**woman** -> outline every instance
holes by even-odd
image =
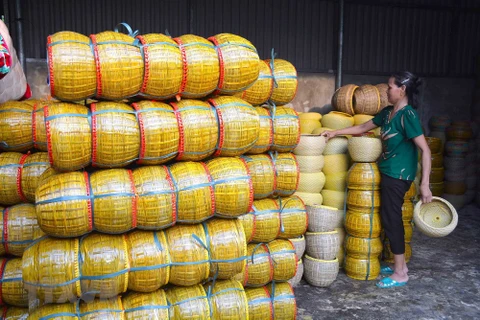
[[[389,79],[387,92],[389,101],[392,105],[385,108],[371,120],[361,125],[334,131],[326,131],[322,135],[329,139],[339,135],[348,135],[361,134],[381,126],[381,135],[383,151],[378,162],[378,166],[381,173],[381,211],[382,225],[386,235],[389,239],[392,253],[394,254],[394,268],[382,267],[382,274],[389,275],[376,284],[381,288],[388,288],[402,286],[406,284],[409,278],[404,255],[405,251],[404,232],[401,209],[405,195],[414,180],[417,169],[418,149],[422,150],[422,179],[420,187],[421,200],[425,203],[431,202],[432,196],[429,186],[429,177],[431,169],[431,153],[424,136],[418,116],[414,109],[417,105],[416,98],[420,81],[415,75],[409,72],[395,74]]]

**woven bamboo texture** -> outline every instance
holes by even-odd
[[[300,123],[297,112],[293,109],[285,106],[279,106],[271,108],[273,128],[273,138],[271,151],[286,152],[292,152],[296,147],[300,138]]]
[[[414,214],[414,221],[417,228],[423,233],[431,237],[442,237],[448,235],[456,228],[458,221],[458,215],[456,209],[446,200],[439,197],[434,197],[432,202],[424,204],[421,200],[415,205]]]
[[[249,156],[243,156],[247,164],[248,170],[251,176],[254,193],[254,199],[261,199],[266,198],[273,195],[276,189],[277,183],[277,179],[275,167],[274,163],[269,155],[253,155]]]
[[[134,231],[126,235],[128,255],[129,253],[130,267],[128,282],[128,289],[139,292],[152,292],[160,288],[169,282],[170,272],[170,259],[169,248],[163,231],[156,232],[138,231]]]
[[[180,90],[182,84],[183,74],[183,64],[182,55],[177,43],[168,36],[156,33],[142,35],[137,36],[142,45],[145,71],[141,88],[141,93],[147,96],[162,100],[170,98],[176,95]]]
[[[270,294],[266,287],[260,287],[258,288],[245,288],[245,293],[247,297],[248,305],[248,313],[249,311],[248,320],[273,320],[273,307],[271,303],[271,299]]]
[[[219,137],[219,133],[218,122],[216,118],[215,110],[207,103],[199,100],[183,100],[177,103],[172,103],[179,126],[180,134],[180,144],[176,160],[195,161],[200,161],[212,155],[215,151]]]
[[[353,105],[354,113],[359,114],[363,114],[374,115],[378,113],[380,109],[380,95],[379,91],[377,87],[372,85],[367,84],[359,87],[354,93],[354,101]]]
[[[125,311],[125,320],[148,319],[169,319],[169,308],[165,291],[161,289],[150,293],[143,293],[131,292],[122,297],[122,304]]]
[[[254,201],[251,214],[255,224],[252,237],[250,242],[269,242],[277,238],[280,232],[281,226],[280,209],[276,201],[272,199],[263,199]]]
[[[172,265],[170,271],[170,283],[179,286],[191,286],[199,283],[207,279],[210,273],[210,267],[208,251],[208,247],[205,247],[206,243],[206,235],[202,225],[183,225],[172,227],[166,230],[166,234]]]
[[[236,97],[224,96],[208,100],[214,107],[218,118],[219,134],[218,144],[214,156],[238,156],[246,152],[251,149],[259,138],[259,133],[260,123],[259,116],[255,108],[241,99]]]
[[[264,244],[248,244],[247,249],[247,260],[245,269],[234,277],[234,279],[240,281],[244,287],[257,287],[266,285],[273,280],[274,273],[273,265],[274,263],[266,245]]]
[[[280,210],[280,214],[281,228],[279,233],[278,238],[284,239],[288,239],[298,237],[302,235],[307,231],[308,223],[308,216],[306,210],[305,204],[301,198],[294,195],[290,197],[280,198],[279,197],[276,201]]]
[[[180,93],[183,98],[196,98],[203,97],[213,92],[216,88],[220,78],[220,66],[218,57],[214,45],[206,39],[196,35],[188,34],[173,39],[179,45],[184,63],[183,68],[183,75],[181,91]]]
[[[379,84],[375,85],[379,92],[380,98],[380,107],[379,111],[381,110],[390,104],[388,100],[387,89],[388,91],[388,84],[384,83]]]
[[[302,134],[299,141],[297,147],[292,152],[296,155],[309,156],[319,156],[323,154],[327,144],[325,138],[325,137],[318,135]]]
[[[441,197],[444,192],[444,182],[439,182],[441,183],[430,183],[429,186],[433,196]]]
[[[276,188],[273,196],[280,196],[284,197],[292,195],[296,191],[298,187],[299,179],[299,170],[297,162],[295,156],[291,153],[281,153],[277,154],[272,154],[271,158],[274,164],[275,169],[276,183]]]
[[[411,221],[413,218],[414,206],[413,202],[409,200],[405,200],[403,203],[402,208],[402,220],[405,221]]]
[[[273,306],[273,312],[275,320],[282,320],[295,319],[297,314],[296,300],[293,289],[289,283],[274,283],[268,285],[267,288],[270,294]]]
[[[348,141],[347,137],[340,136],[332,138],[328,141],[324,150],[323,154],[325,155],[346,154],[348,151]]]
[[[209,295],[209,302],[211,310],[211,319],[239,320],[248,319],[248,312],[249,314],[247,296],[241,283],[235,280],[222,280],[204,285],[205,289]]]
[[[431,156],[431,164],[432,168],[439,168],[443,166],[443,153],[432,153]]]
[[[356,163],[352,165],[349,171],[347,179],[347,183],[348,189],[353,190],[380,190],[380,186],[381,178],[380,172],[376,163]]]
[[[433,137],[425,137],[426,140],[432,154],[439,153],[441,152],[442,144],[442,143],[441,139]]]
[[[6,254],[21,257],[28,246],[36,240],[44,235],[38,224],[35,206],[31,204],[19,204],[6,208],[0,207],[2,211],[2,223],[0,223],[0,231],[2,235],[0,250],[0,256]]]
[[[95,95],[97,87],[97,67],[95,58],[90,45],[90,39],[86,36],[74,32],[62,31],[48,37],[47,40],[48,58],[49,78],[51,93],[52,96],[62,100],[71,101],[81,100]]]
[[[300,171],[299,178],[299,182],[297,190],[300,192],[304,192],[319,193],[323,189],[326,182],[326,178],[324,173],[320,171],[321,172],[316,172],[306,173]]]
[[[323,155],[315,156],[308,156],[296,155],[296,159],[301,173],[309,173],[322,171],[322,170],[324,166],[324,157]]]
[[[246,162],[242,159],[236,158],[217,158],[206,163],[206,166],[212,178],[214,186],[215,202],[215,214],[218,216],[232,218],[237,217],[250,211],[253,201],[254,196],[253,185]]]
[[[324,187],[326,189],[336,191],[344,191],[347,185],[347,180],[346,182],[347,176],[347,172],[337,172],[339,173],[329,174],[331,175],[326,175],[326,181]]]
[[[217,87],[217,93],[222,94],[231,94],[242,91],[252,85],[257,79],[259,75],[259,57],[256,49],[250,41],[240,36],[228,33],[223,33],[207,38],[215,44],[215,50],[217,51],[220,68],[220,78]]]
[[[45,238],[28,247],[23,256],[22,263],[22,273],[25,289],[29,292],[29,296],[35,297],[46,303],[63,303],[73,301],[82,294],[80,282],[79,255],[80,246],[79,239],[70,239],[62,240],[51,238]]]
[[[259,64],[259,73],[258,77],[254,83],[250,87],[243,91],[234,95],[239,97],[251,104],[255,106],[261,105],[267,102],[271,95],[273,90],[274,84],[272,72],[268,63],[260,59]]]
[[[341,112],[333,111],[329,113],[324,115],[321,120],[322,127],[324,127],[336,130],[345,128],[350,127],[354,125],[354,118],[349,114]]]
[[[292,244],[294,245],[298,261],[299,264],[303,256],[306,248],[306,241],[304,235],[300,236],[302,237],[293,238],[289,239]]]
[[[174,159],[178,152],[178,148],[180,140],[180,133],[177,119],[172,107],[164,103],[144,100],[137,103],[133,103],[132,106],[135,110],[140,132],[140,152],[138,156],[138,163],[148,165],[162,164]]]
[[[0,258],[0,272],[1,276],[0,291],[0,300],[1,304],[7,304],[12,306],[23,307],[28,307],[28,294],[23,285],[22,278],[22,258],[14,258],[10,259],[4,258]]]
[[[279,239],[272,241],[267,244],[268,249],[273,262],[273,281],[287,281],[294,277],[297,271],[297,266],[298,260],[296,255],[295,246],[288,240]]]
[[[246,153],[249,154],[259,154],[267,152],[270,148],[272,144],[273,138],[273,124],[271,114],[269,109],[261,107],[256,107],[255,110],[259,117],[259,123],[258,138],[254,144]]]
[[[394,255],[391,251],[390,245],[388,240],[387,238],[384,242],[384,246],[383,257],[382,255],[383,261],[384,261],[388,263],[394,263]],[[405,243],[405,255],[404,253],[405,259],[406,264],[410,261],[412,254],[412,249],[410,243]]]
[[[360,190],[349,190],[347,197],[347,207],[350,209],[364,210],[372,207],[376,208],[376,209],[380,207],[380,191]]]
[[[299,285],[303,277],[304,271],[304,265],[302,261],[302,259],[301,258],[298,262],[296,275],[287,282],[293,287],[295,287]]]
[[[28,308],[13,307],[11,306],[8,307],[6,306],[3,307],[3,312],[2,312],[4,319],[27,319],[29,315],[29,311]]]
[[[382,242],[380,237],[372,238],[362,238],[350,236],[347,236],[345,240],[345,248],[348,255],[354,258],[361,258],[368,259],[369,256],[374,257],[378,257],[382,254],[383,246]]]
[[[325,232],[334,230],[335,227],[337,227],[337,223],[339,212],[340,211],[336,208],[320,205],[313,205],[305,207],[307,211],[308,217],[308,231],[313,232]]]
[[[365,162],[369,163],[374,162],[379,158],[382,152],[382,143],[380,139],[376,138],[368,137],[364,136],[362,137],[351,137],[348,142],[348,150],[351,157],[354,162]]]
[[[292,195],[298,197],[307,205],[321,205],[323,202],[323,198],[322,194],[318,193],[297,192],[296,192]]]
[[[337,258],[330,260],[324,260],[316,259],[307,255],[306,255],[303,261],[304,267],[304,277],[307,282],[311,285],[319,287],[327,287],[331,285],[336,279],[339,271],[339,262]]]
[[[306,251],[307,255],[311,257],[316,259],[327,260],[333,260],[337,256],[338,250],[340,246],[338,233],[334,230],[335,231],[323,232],[306,232]]]
[[[247,243],[242,223],[236,219],[235,220],[219,219],[213,219],[204,223],[204,229],[209,238],[209,257],[212,263],[210,267],[210,272],[211,276],[216,276],[220,279],[229,279],[233,277],[244,269],[246,264],[245,258],[247,254]]]
[[[268,59],[264,61],[270,65],[275,83],[270,98],[271,101],[278,105],[282,105],[290,103],[294,98],[296,94],[297,90],[298,83],[297,76],[297,72],[294,66],[289,62],[285,60],[281,59],[276,59],[272,60]]]
[[[346,196],[345,192],[341,191],[336,191],[324,189],[325,190],[322,190],[321,194],[323,198],[323,205],[336,208],[340,210],[343,210],[344,206],[345,196]]]
[[[346,214],[345,223],[345,229],[347,233],[353,236],[363,238],[375,238],[380,236],[381,228],[381,220],[379,212],[376,209],[372,215],[369,208],[362,211],[358,211],[349,209]]]
[[[323,171],[326,175],[333,174],[340,172],[347,172],[349,167],[349,160],[347,155],[345,154],[334,154],[332,155],[328,155],[324,156],[324,164]]]
[[[367,258],[355,258],[347,254],[345,260],[345,271],[348,277],[358,280],[375,280],[379,276],[380,272],[380,262],[378,257],[371,255],[369,259]]]
[[[353,84],[349,84],[344,86],[343,86],[336,90],[332,98],[331,103],[334,109],[338,110],[338,111],[352,115],[354,114],[353,103],[353,98],[355,92],[359,87]]]
[[[31,149],[33,146],[32,123],[32,116],[33,108],[31,105],[21,102],[11,101],[0,104],[0,150],[5,151],[25,151]]]
[[[249,214],[242,215],[238,217],[238,219],[242,225],[242,226],[244,230],[245,236],[247,243],[253,241],[253,237],[255,233],[256,229],[256,217],[254,214],[248,213]]]

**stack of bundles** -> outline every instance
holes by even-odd
[[[124,292],[128,289],[143,292],[152,292],[169,283],[179,286],[188,286],[200,283],[212,275],[220,279],[229,279],[244,270],[247,253],[245,235],[241,223],[237,220],[214,219],[202,224],[176,226],[163,231],[136,231],[127,235],[110,235],[93,233],[81,238],[59,239],[47,237],[35,243],[25,251],[22,264],[24,285],[29,294],[46,303],[61,303],[74,300],[78,297],[93,295],[102,298],[113,297]],[[62,259],[58,258],[59,251]]]
[[[347,234],[345,241],[345,269],[347,276],[359,280],[373,280],[380,274],[380,263],[379,258],[382,251],[382,242],[380,238],[381,225],[380,212],[380,173],[375,162],[382,152],[381,140],[366,136],[355,136],[348,141],[348,150],[354,162],[348,174],[347,182],[348,193],[346,203],[345,227]]]
[[[417,195],[417,191],[416,184],[412,183],[410,188],[407,192],[404,197],[404,202],[402,206],[402,219],[404,228],[405,246],[405,258],[406,262],[409,262],[412,255],[412,251],[411,242],[413,234],[413,224],[414,200]],[[383,244],[383,252],[382,256],[383,260],[389,263],[394,263],[394,256],[391,250],[389,240],[382,232]]]
[[[442,142],[439,138],[431,137],[426,137],[426,140],[431,152],[431,171],[429,180],[430,182],[430,188],[433,196],[442,196],[444,192],[444,171],[445,173],[444,164],[444,159],[442,147]],[[417,173],[422,170],[421,167],[421,158],[418,166]],[[418,187],[418,185],[415,186]]]
[[[368,84],[360,86],[352,84],[348,84],[337,89],[332,97],[331,105],[334,109],[350,115],[368,115],[372,116],[377,114],[382,109],[388,105],[388,98],[386,95],[386,90],[388,86],[385,89],[385,84],[381,84],[376,86]]]
[[[13,205],[25,202],[35,202],[35,192],[37,187],[40,182],[56,173],[50,166],[47,153],[43,152],[39,152],[34,154],[24,154],[13,152],[5,152],[0,154],[0,205]]]
[[[301,131],[302,134],[311,134],[314,132],[313,131],[317,130],[322,127],[320,120],[321,120],[322,116],[322,115],[316,112],[308,112],[306,113],[300,113],[299,115]]]
[[[308,228],[309,232],[306,233],[306,250],[307,254],[304,259],[305,271],[304,276],[306,281],[314,286],[327,287],[336,279],[339,269],[340,253],[341,241],[339,233],[334,229],[342,225],[343,216],[340,214],[338,209],[320,205],[311,205],[307,207],[309,222]]]
[[[473,173],[474,166],[471,164],[475,161],[474,153],[469,153],[469,141],[474,135],[469,121],[453,121],[446,131],[447,140],[445,144],[445,152],[444,163],[445,171],[444,194],[441,196],[448,201],[458,210],[467,204],[467,200],[473,200],[475,185],[476,187],[476,177]],[[469,196],[467,196],[467,190],[469,190]],[[470,172],[471,176],[467,173]],[[472,169],[468,169],[470,166]]]
[[[204,97],[215,91],[220,94],[231,94],[243,91],[257,80],[259,73],[259,59],[256,49],[248,40],[236,35],[225,33],[216,35],[207,39],[194,35],[184,35],[173,39],[162,34],[150,34],[137,36],[108,31],[86,37],[75,32],[63,31],[47,37],[49,77],[52,96],[65,101],[77,101],[92,97],[111,100],[119,100],[133,96],[140,95],[161,100],[174,97],[193,98]]]
[[[298,196],[308,205],[316,204],[321,205],[323,201],[323,198],[321,192],[324,187],[326,178],[324,173],[322,172],[324,165],[324,158],[323,153],[326,146],[325,137],[318,135],[302,134],[298,145],[293,151],[296,157],[300,171],[299,178],[299,182],[296,194]]]
[[[446,138],[446,130],[450,125],[452,121],[450,117],[445,115],[435,115],[430,118],[429,122],[430,134],[428,134],[432,137],[439,138],[442,142],[441,150],[443,151],[445,146]]]

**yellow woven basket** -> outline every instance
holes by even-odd
[[[346,214],[345,222],[344,223],[346,232],[351,235],[356,237],[365,238],[375,238],[380,236],[381,228],[381,219],[378,210],[371,214],[368,209],[364,211],[360,211],[348,210]]]
[[[247,243],[253,241],[253,237],[255,233],[256,229],[256,217],[254,214],[248,213],[249,214],[242,215],[238,217],[238,221],[241,223],[245,233],[245,236]]]
[[[176,95],[180,90],[183,77],[183,66],[182,55],[176,42],[166,35],[156,33],[141,35],[135,37],[141,42],[142,46],[145,72],[143,77],[143,81],[140,92],[145,95],[162,100],[170,98]]]
[[[349,190],[347,197],[347,208],[352,209],[362,210],[369,209],[373,206],[375,208],[380,208],[380,191],[353,190]]]
[[[248,319],[248,300],[244,289],[241,283],[235,280],[220,280],[213,283],[208,283],[203,286],[208,293],[209,302],[211,310],[211,319],[217,319],[240,320]]]
[[[276,201],[272,199],[263,199],[254,201],[250,215],[252,216],[251,220],[254,221],[254,226],[253,235],[251,239],[252,242],[269,242],[276,239],[280,232],[281,226],[280,213],[280,209]]]
[[[334,282],[337,277],[339,269],[339,259],[336,258],[332,260],[324,260],[316,259],[306,255],[304,259],[304,277],[307,282],[313,286],[322,287],[328,287]]]
[[[243,156],[247,164],[248,170],[251,176],[254,194],[254,199],[261,199],[266,198],[273,195],[276,189],[277,181],[276,173],[274,163],[272,159],[269,155],[253,155],[249,156]]]
[[[206,220],[214,214],[215,210],[215,205],[214,190],[212,184],[211,177],[205,164],[196,162],[185,162],[183,163],[176,163],[169,167],[169,169],[177,195],[177,218],[179,222],[196,223]]]
[[[259,125],[258,138],[254,144],[253,147],[246,151],[247,154],[259,154],[267,152],[270,148],[272,144],[273,138],[273,124],[271,115],[269,109],[261,107],[255,107],[255,111],[256,111],[259,117]]]
[[[198,98],[206,96],[214,91],[219,81],[220,71],[220,66],[218,57],[214,45],[209,41],[199,36],[188,34],[173,39],[179,46],[184,63],[183,66],[183,76],[179,94],[184,98]]]
[[[278,198],[276,201],[280,210],[280,219],[281,225],[280,232],[277,238],[286,239],[295,238],[301,236],[306,232],[308,225],[308,216],[306,210],[305,204],[300,197],[294,196],[283,198]]]
[[[169,308],[165,291],[161,289],[150,293],[145,293],[131,292],[122,297],[122,304],[125,311],[125,320],[146,319],[150,318],[157,319],[169,319]]]
[[[374,257],[378,257],[382,254],[383,246],[382,242],[380,237],[372,238],[362,238],[350,236],[347,236],[345,242],[345,248],[347,253],[350,257],[357,258],[364,258],[368,259],[369,256]]]
[[[22,258],[14,258],[10,259],[4,258],[0,258],[0,272],[2,280],[0,287],[0,300],[2,304],[6,304],[19,307],[28,307],[28,294],[23,285],[22,278]]]
[[[36,240],[44,235],[38,224],[35,206],[31,204],[19,204],[6,208],[0,207],[2,214],[2,223],[0,223],[0,231],[2,235],[0,250],[0,255],[8,254],[21,257],[28,246]]]
[[[390,104],[388,100],[388,96],[387,92],[388,88],[388,84],[384,83],[379,84],[375,85],[377,88],[379,92],[380,98],[380,110],[381,110]]]
[[[210,304],[208,300],[206,291],[201,284],[188,287],[173,287],[166,291],[167,299],[170,306],[169,313],[169,320],[181,320],[191,318],[193,314],[199,320],[206,320],[211,319],[211,315]]]
[[[343,86],[336,90],[332,98],[331,103],[334,109],[338,110],[338,111],[352,115],[354,114],[353,104],[353,100],[354,94],[358,87],[352,83],[347,85]]]
[[[181,100],[179,103],[170,103],[174,108],[179,127],[180,139],[178,150],[177,160],[194,161],[199,161],[208,157],[214,153],[217,145],[219,133],[218,123],[216,117],[215,111],[208,103],[197,100]]]
[[[88,117],[89,109],[83,106],[79,105],[64,103],[60,103],[53,105],[44,107],[46,132],[48,144],[48,153],[50,162],[52,166],[60,171],[71,171],[78,170],[87,166],[92,161],[92,128]]]
[[[282,153],[278,154],[271,154],[271,158],[274,164],[276,181],[276,189],[274,195],[277,196],[289,196],[293,194],[298,188],[299,178],[299,170],[297,162],[295,156],[291,153]]]
[[[380,139],[365,136],[357,137],[354,136],[349,139],[348,144],[348,150],[351,157],[354,162],[364,162],[371,163],[376,161],[380,156],[382,152],[382,143]]]
[[[378,167],[376,163],[354,163],[350,169],[347,179],[347,184],[349,189],[354,190],[379,190],[380,188],[381,176]]]
[[[299,141],[297,147],[293,151],[294,155],[313,156],[319,156],[323,154],[325,149],[327,145],[325,137],[318,135],[302,134]]]
[[[290,103],[294,98],[296,94],[297,90],[298,83],[297,76],[297,72],[294,66],[289,62],[285,60],[281,59],[268,59],[264,61],[266,61],[269,65],[272,72],[275,84],[270,99],[273,102],[278,105],[282,105]]]
[[[275,320],[281,320],[296,319],[297,312],[296,301],[293,289],[289,283],[278,283],[274,282],[266,286],[270,294],[273,306],[273,312]]]
[[[29,312],[28,308],[12,307],[3,306],[3,313],[4,319],[27,319],[29,315]]]
[[[347,172],[339,172],[337,173],[331,174],[326,176],[326,181],[324,187],[326,189],[336,191],[344,191],[346,187],[347,183]]]
[[[414,206],[413,202],[409,200],[405,200],[403,203],[402,208],[402,220],[405,221],[411,221],[413,218]]]
[[[218,120],[219,134],[217,149],[213,156],[238,156],[250,150],[255,144],[259,137],[260,121],[256,109],[246,102],[239,98],[224,96],[208,100],[216,110]]]
[[[301,192],[305,192],[318,193],[323,189],[325,184],[326,184],[326,177],[323,172],[314,172],[308,173],[300,172],[299,177],[299,182],[297,190]]]
[[[324,164],[323,171],[326,175],[333,174],[340,172],[347,172],[349,167],[349,160],[347,155],[345,154],[334,154],[332,155],[328,155],[324,156]]]
[[[294,277],[297,271],[297,266],[298,260],[296,255],[296,251],[294,245],[288,240],[277,239],[268,243],[267,246],[270,253],[271,259],[272,257],[274,271],[273,272],[273,281],[287,281]]]
[[[210,273],[210,265],[205,231],[201,224],[195,225],[180,225],[172,227],[166,230],[166,236],[172,263],[169,282],[178,286],[192,286],[201,282],[207,279]]]
[[[204,223],[204,227],[206,234],[209,238],[208,244],[209,248],[211,264],[210,275],[219,277],[217,279],[229,279],[242,271],[245,267],[246,263],[245,259],[247,254],[247,245],[242,223],[236,219],[235,220],[219,219],[212,219]]]
[[[388,239],[384,241],[383,260],[384,261],[388,263],[393,263],[394,261],[394,255],[391,251],[390,245]],[[410,261],[412,254],[412,249],[410,243],[405,243],[405,261],[408,263]]]
[[[324,189],[321,193],[323,197],[323,205],[336,208],[340,210],[343,210],[344,206],[345,196],[346,196],[345,192],[341,191],[336,191]]]
[[[264,244],[248,244],[247,249],[247,259],[245,269],[234,277],[234,279],[240,281],[244,287],[257,287],[266,285],[273,280],[273,261],[266,245]]]
[[[62,31],[49,36],[47,40],[49,79],[51,95],[59,99],[69,101],[78,101],[95,95],[97,86],[97,69],[96,62],[89,38],[81,34],[68,31]]]
[[[79,257],[79,239],[56,239],[47,237],[35,243],[25,250],[22,261],[22,274],[25,288],[28,292],[29,296],[37,298],[46,303],[63,303],[76,300],[82,293],[80,282]]]
[[[323,198],[322,194],[318,193],[297,192],[296,192],[292,195],[295,196],[296,196],[302,200],[305,204],[306,205],[321,205],[323,202]]]
[[[374,115],[378,113],[380,109],[380,95],[379,91],[377,87],[372,85],[367,84],[361,86],[355,91],[354,96],[354,101],[353,105],[354,113],[359,114],[363,114]]]
[[[170,257],[169,250],[165,235],[163,231],[156,232],[140,231],[134,231],[126,235],[127,246],[130,263],[130,267],[128,281],[128,289],[139,292],[152,292],[160,288],[169,282],[170,270]]]
[[[273,309],[270,298],[270,294],[266,287],[262,287],[258,288],[245,288],[245,293],[247,298],[248,304],[248,313],[249,311],[248,320],[273,320]]]
[[[296,159],[301,173],[310,173],[322,171],[322,170],[324,166],[324,157],[323,155],[315,156],[308,156],[296,155]]]
[[[288,107],[282,106],[277,106],[272,108],[271,112],[273,125],[273,139],[272,144],[271,151],[286,152],[292,152],[295,148],[299,142],[300,136],[300,123],[297,112],[293,109]]]
[[[0,104],[0,150],[5,151],[25,151],[30,149],[33,147],[32,126],[32,116],[33,108],[31,105],[21,102],[11,101]]]
[[[258,106],[263,104],[267,102],[271,95],[273,89],[274,83],[273,79],[272,72],[268,63],[260,59],[259,64],[259,73],[258,77],[254,83],[248,88],[242,92],[234,94],[239,97],[253,105]]]
[[[348,277],[358,280],[375,280],[379,276],[380,272],[380,266],[379,257],[371,255],[369,259],[367,258],[355,258],[347,254],[345,260],[345,271]]]
[[[259,57],[256,49],[251,42],[240,36],[228,33],[223,33],[207,38],[215,44],[215,50],[217,51],[220,68],[220,78],[217,87],[217,93],[222,94],[232,94],[244,90],[253,84],[257,79],[259,75]]]
[[[144,100],[137,103],[133,103],[132,106],[135,110],[140,132],[140,151],[138,157],[138,164],[152,165],[165,163],[175,158],[178,152],[180,137],[179,127],[177,122],[177,118],[171,106],[164,103]]]
[[[324,115],[321,120],[322,127],[330,128],[336,130],[345,128],[350,127],[354,125],[354,118],[349,114],[341,112],[333,111],[329,113]]]

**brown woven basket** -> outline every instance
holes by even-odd
[[[235,94],[235,96],[239,97],[253,105],[258,106],[263,104],[267,102],[271,95],[274,85],[273,77],[272,72],[268,63],[260,59],[259,64],[259,74],[257,80],[248,88],[242,92]]]
[[[269,65],[272,72],[275,84],[270,98],[271,101],[278,105],[282,105],[290,103],[294,98],[296,94],[297,90],[298,83],[297,76],[297,72],[294,66],[289,62],[285,60],[281,59],[276,59],[272,60],[268,59],[269,60],[265,60]]]
[[[256,107],[255,109],[259,116],[259,125],[258,138],[256,142],[254,143],[253,147],[246,152],[248,154],[259,154],[264,153],[269,150],[272,144],[273,138],[273,124],[271,114],[268,108]]]
[[[308,223],[308,216],[306,210],[305,204],[302,199],[294,195],[290,197],[280,198],[276,200],[278,207],[280,210],[280,221],[281,225],[280,232],[278,235],[278,238],[283,239],[288,239],[298,237],[302,235],[307,231]]]
[[[384,83],[380,83],[382,84],[377,84],[376,87],[378,89],[380,97],[380,107],[379,111],[381,110],[390,104],[388,100],[388,96],[387,92],[388,88],[388,84]]]
[[[343,86],[336,90],[332,98],[331,103],[334,109],[339,111],[345,113],[352,115],[354,114],[353,104],[353,100],[354,94],[358,87],[352,83],[347,85]]]
[[[259,288],[245,288],[245,292],[247,297],[248,304],[249,320],[273,320],[273,306],[272,306],[270,294],[266,287],[261,287]]]
[[[130,292],[126,295],[122,297],[122,304],[125,311],[125,320],[146,319],[150,318],[157,319],[169,319],[169,308],[165,291],[161,289],[150,293]]]
[[[32,128],[32,116],[33,108],[31,105],[21,102],[11,101],[0,104],[0,151],[27,151],[33,147]]]
[[[273,306],[273,311],[274,319],[281,320],[296,319],[297,311],[296,299],[294,293],[293,289],[289,283],[279,283],[273,282],[267,286],[267,288],[270,294]]]
[[[233,280],[223,280],[212,283],[208,283],[203,286],[208,293],[208,298],[211,310],[211,319],[248,319],[248,302],[246,294],[242,285],[239,281]]]
[[[301,132],[300,129],[300,123],[297,112],[291,108],[283,106],[272,107],[271,111],[273,126],[273,138],[271,151],[286,152],[292,152],[299,142]]]
[[[173,287],[166,291],[168,304],[171,306],[169,310],[169,319],[174,320],[178,320],[191,318],[193,314],[199,319],[210,319],[211,311],[206,291],[201,284],[188,287]]]
[[[250,213],[253,217],[254,225],[253,235],[251,241],[254,242],[269,242],[277,238],[280,232],[281,228],[280,209],[277,202],[272,199],[263,199],[254,201],[252,208],[252,212]]]
[[[220,75],[219,82],[217,86],[217,93],[222,94],[232,94],[244,90],[253,84],[257,79],[259,75],[259,57],[256,49],[251,42],[240,36],[228,33],[222,33],[208,38],[212,42],[215,44],[215,50],[217,51],[220,68]]]
[[[0,258],[0,272],[2,281],[0,287],[0,300],[2,304],[6,304],[19,307],[28,307],[28,294],[23,285],[22,278],[22,258],[14,258],[10,259],[4,258]]]
[[[353,105],[354,113],[359,114],[375,115],[379,112],[380,108],[380,95],[379,91],[377,87],[372,85],[367,84],[359,87],[354,93],[354,98]]]

